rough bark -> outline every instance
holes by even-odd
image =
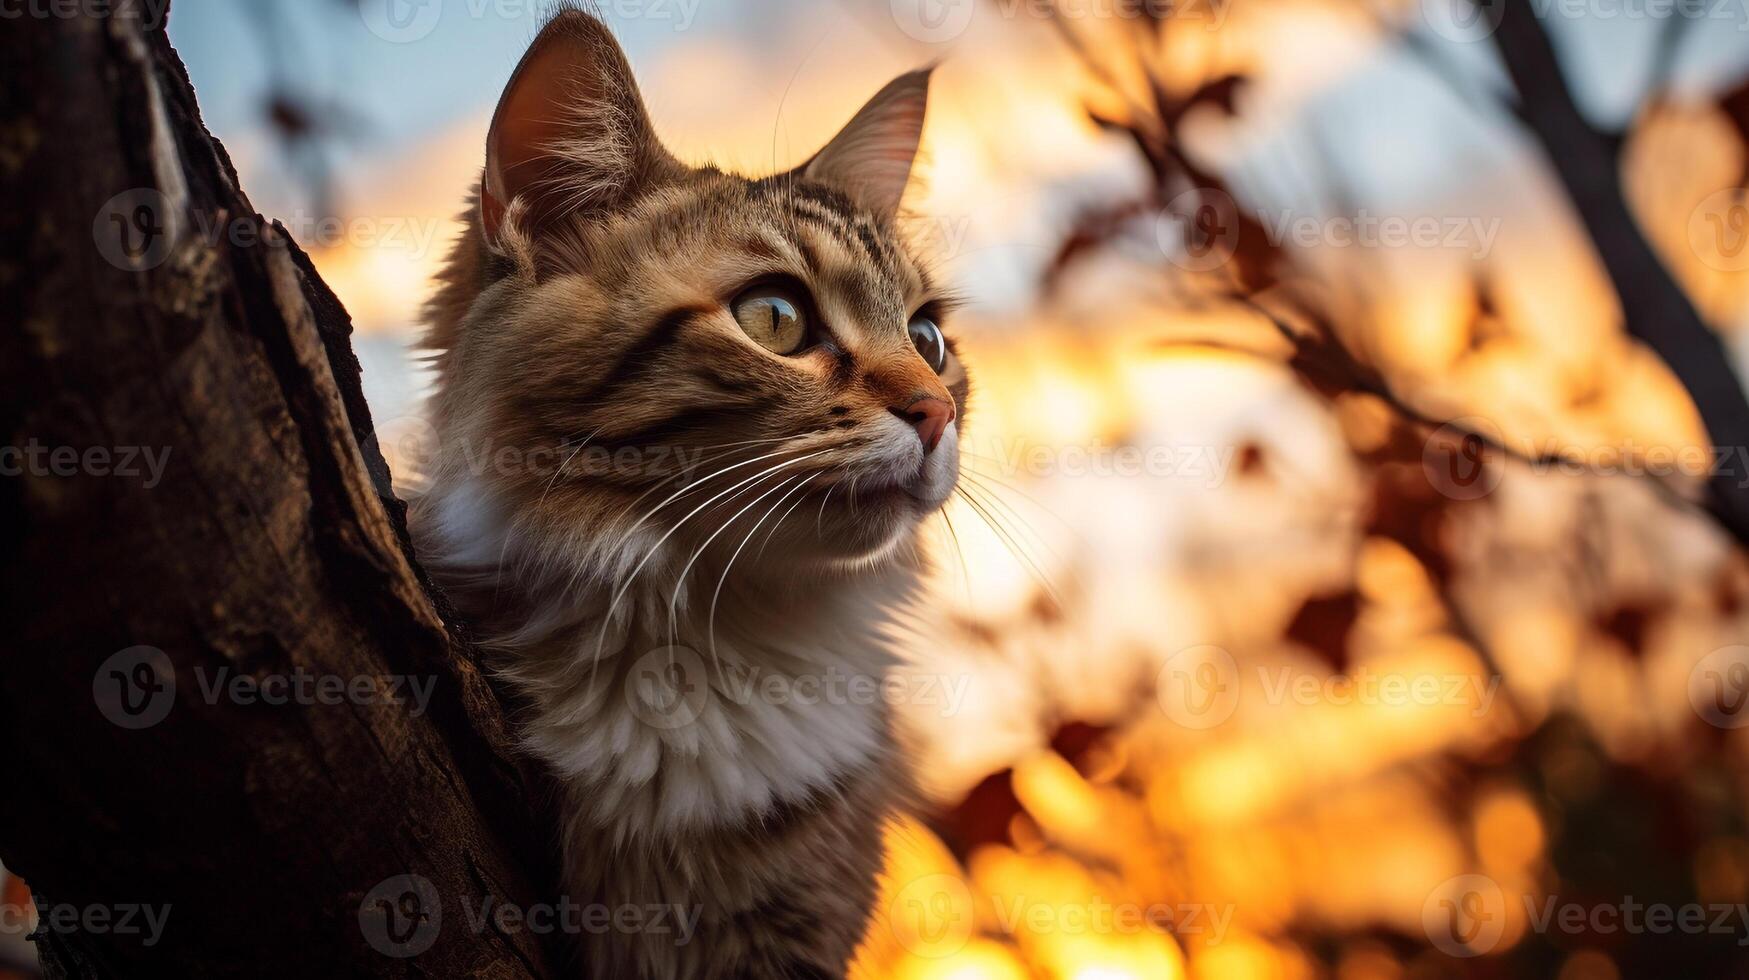
[[[7,747],[8,796],[0,807],[0,857],[50,905],[114,913],[136,903],[170,910],[159,943],[109,927],[54,928],[41,938],[51,976],[551,976],[557,939],[469,922],[487,901],[528,907],[552,892],[544,787],[511,750],[500,703],[413,561],[402,515],[373,442],[344,312],[282,229],[265,224],[244,199],[223,149],[204,131],[187,78],[160,26],[123,14],[10,20],[0,43],[0,447],[42,448],[35,462],[14,453],[0,487],[0,744]],[[228,677],[364,680],[338,703],[267,704],[212,687]],[[391,923],[372,889],[405,874],[423,878],[439,901]],[[96,471],[119,467],[126,446],[169,452],[160,480]],[[427,712],[388,698],[382,679],[399,676],[433,685]],[[391,949],[419,956],[388,956],[366,939],[375,921],[395,928]],[[59,476],[54,448],[76,452],[78,473]],[[119,663],[112,656],[139,645],[158,649]],[[150,727],[132,728],[166,703],[169,715]]]

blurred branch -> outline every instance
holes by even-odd
[[[1529,2],[1507,0],[1494,38],[1518,94],[1521,119],[1540,143],[1585,226],[1619,298],[1627,331],[1658,354],[1690,393],[1714,447],[1749,447],[1749,403],[1721,339],[1711,330],[1638,228],[1621,185],[1615,142],[1586,122],[1573,97],[1547,33]],[[1714,514],[1739,543],[1749,544],[1749,492],[1721,471],[1709,480]]]

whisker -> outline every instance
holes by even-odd
[[[620,601],[629,589],[639,573],[660,550],[662,545],[694,516],[724,495],[778,470],[824,454],[828,450],[821,450],[803,457],[782,462],[738,483],[712,497],[684,516],[659,538],[627,576],[614,594],[603,617],[603,623],[592,658],[590,684],[594,683],[594,673],[598,666],[608,626],[612,623],[614,614]]]
[[[764,523],[788,497],[807,486],[811,481],[817,478],[819,474],[808,475],[804,474],[790,479],[795,484],[781,496],[753,526],[726,562],[712,595],[707,616],[707,639],[714,668],[718,662],[717,650],[714,633],[714,621],[719,599],[733,564]]]

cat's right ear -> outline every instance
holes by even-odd
[[[495,248],[503,241],[512,203],[521,203],[517,216],[534,230],[561,216],[609,211],[651,183],[671,174],[681,166],[659,143],[625,56],[606,25],[579,9],[565,9],[544,27],[515,71],[496,110],[489,132],[481,200],[483,228],[488,244]]]

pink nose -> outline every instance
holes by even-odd
[[[926,453],[932,452],[938,444],[947,427],[956,419],[956,410],[953,404],[940,398],[924,397],[914,401],[904,409],[889,408],[892,413],[913,426],[919,437]]]

